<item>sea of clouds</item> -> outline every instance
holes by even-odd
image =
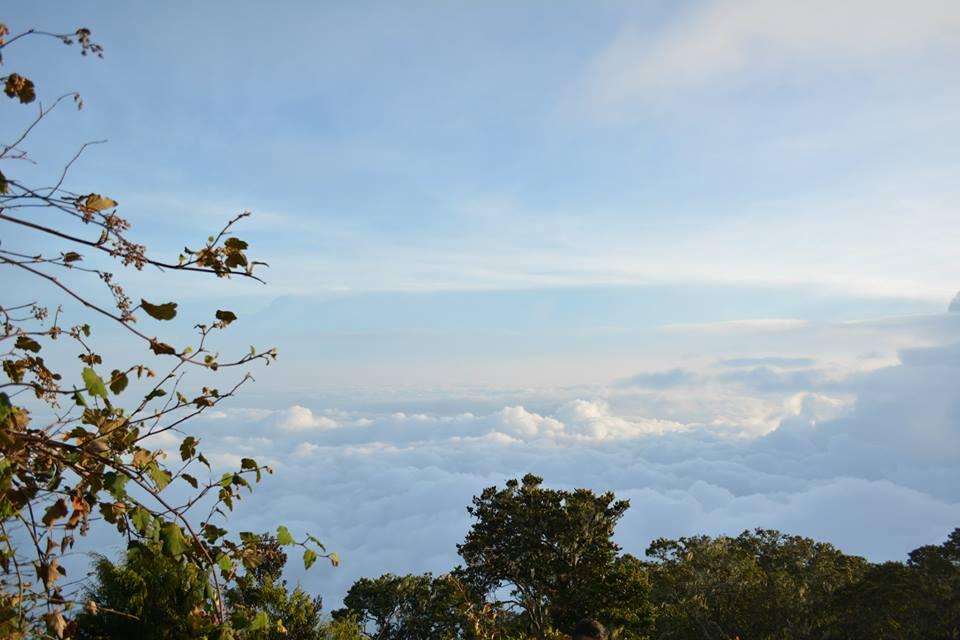
[[[289,574],[334,607],[355,578],[390,572],[444,572],[457,564],[456,546],[471,525],[465,506],[484,488],[533,471],[551,487],[611,490],[632,503],[615,536],[625,551],[640,556],[655,537],[733,533],[762,526],[814,537],[873,560],[901,559],[916,546],[941,541],[960,521],[960,343],[954,341],[960,314],[878,321],[857,327],[857,332],[880,335],[909,330],[923,346],[902,347],[892,359],[868,352],[850,361],[776,354],[720,358],[701,367],[643,371],[598,385],[552,391],[492,410],[414,412],[338,408],[301,401],[282,408],[229,407],[209,413],[197,427],[216,472],[251,456],[276,470],[242,504],[231,520],[233,528],[269,532],[281,521],[297,533],[313,532],[342,557],[342,567],[319,566],[306,574],[292,561]],[[171,450],[179,439],[166,433]]]

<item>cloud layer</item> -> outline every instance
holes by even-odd
[[[732,533],[757,525],[812,536],[875,560],[899,558],[918,545],[938,541],[960,522],[960,407],[954,383],[960,373],[960,343],[901,350],[899,364],[860,371],[835,371],[820,359],[775,355],[720,359],[700,370],[642,373],[588,396],[573,397],[540,411],[513,403],[491,412],[392,412],[326,409],[299,404],[283,409],[230,409],[214,415],[203,424],[204,442],[217,464],[228,465],[249,454],[275,466],[277,472],[252,494],[236,515],[235,527],[266,531],[283,522],[298,532],[311,531],[343,556],[342,568],[290,573],[335,605],[355,578],[385,572],[445,571],[457,563],[455,547],[470,526],[465,506],[483,488],[530,471],[543,475],[550,486],[612,490],[632,503],[616,535],[624,550],[640,555],[655,536]],[[706,404],[691,411],[693,397]]]

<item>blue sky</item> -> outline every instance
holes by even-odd
[[[304,578],[334,599],[358,574],[448,568],[467,523],[463,509],[472,493],[512,475],[541,470],[551,485],[614,489],[635,501],[622,543],[637,554],[651,537],[774,526],[831,540],[876,559],[900,557],[914,546],[938,540],[960,522],[957,434],[960,422],[955,391],[957,316],[944,310],[960,285],[959,90],[955,78],[960,10],[949,1],[526,2],[252,2],[78,3],[12,0],[2,16],[13,31],[35,26],[61,31],[87,25],[106,48],[105,61],[87,60],[52,42],[28,41],[8,53],[5,66],[36,79],[42,100],[73,89],[85,95],[83,112],[59,111],[30,141],[38,165],[21,171],[40,180],[88,140],[110,139],[86,153],[71,175],[71,188],[109,193],[154,248],[174,254],[241,209],[255,211],[240,233],[269,265],[267,285],[167,280],[152,272],[133,277],[130,285],[181,300],[185,318],[215,300],[240,312],[235,345],[276,343],[282,357],[235,406],[201,426],[224,463],[248,450],[267,452],[279,468],[257,511],[238,514],[254,527],[290,517],[300,499],[318,515],[296,524],[324,534],[345,558],[339,573]],[[3,134],[19,126],[26,112],[4,103]],[[301,496],[304,479],[331,491]]]

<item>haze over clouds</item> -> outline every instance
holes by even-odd
[[[276,344],[281,358],[231,403],[197,423],[216,468],[252,455],[277,470],[237,510],[235,528],[260,531],[284,524],[317,535],[343,558],[343,567],[296,574],[331,607],[359,575],[450,570],[469,522],[465,507],[482,488],[533,471],[553,487],[612,490],[632,504],[616,535],[625,550],[640,556],[653,537],[729,533],[760,526],[812,536],[876,560],[898,558],[919,545],[940,541],[960,520],[960,297],[952,299],[960,285],[960,90],[956,81],[960,5],[951,1],[704,0],[691,2],[353,3],[172,2],[101,7],[58,1],[39,15],[34,1],[14,0],[4,18],[14,28],[49,20],[89,25],[108,51],[103,64],[88,65],[36,50],[47,83],[82,89],[87,106],[75,120],[52,120],[37,153],[54,163],[67,145],[109,137],[70,174],[76,185],[111,193],[154,246],[177,255],[186,237],[200,239],[239,209],[256,212],[240,234],[269,265],[268,284],[208,282],[187,290],[147,271],[134,277],[127,289],[149,285],[156,298],[180,300],[181,315],[169,330],[183,335],[214,306],[238,312],[222,351]]]

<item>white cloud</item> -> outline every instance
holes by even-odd
[[[440,411],[310,410],[305,403],[274,410],[222,409],[226,415],[206,423],[201,435],[209,457],[218,466],[237,463],[251,451],[277,467],[231,517],[231,526],[245,530],[274,530],[278,523],[317,535],[344,559],[340,570],[322,566],[304,575],[291,563],[291,576],[322,595],[332,609],[355,578],[389,572],[447,571],[458,562],[455,548],[471,524],[465,508],[481,489],[533,471],[555,487],[612,490],[632,504],[616,535],[624,550],[641,556],[653,537],[729,533],[759,526],[812,536],[877,560],[903,557],[911,548],[939,540],[960,521],[960,409],[953,386],[960,369],[960,344],[901,350],[899,364],[865,371],[796,350],[788,357],[733,354],[706,363],[676,387],[615,386],[588,396],[574,392],[565,400],[531,398],[490,411]],[[761,367],[780,372],[819,371],[812,388],[750,384],[727,374]],[[922,319],[897,325],[924,327]]]
[[[791,0],[711,0],[697,6],[656,33],[633,24],[624,28],[594,61],[590,69],[590,93],[597,109],[614,112],[639,99],[650,101],[668,99],[677,93],[729,81],[741,71],[781,71],[799,63],[819,65],[825,72],[841,68],[889,70],[891,62],[900,58],[911,59],[932,51],[957,51],[956,33],[960,25],[960,6],[950,0],[923,0],[916,2],[861,0],[808,0],[802,3]]]
[[[336,421],[328,417],[314,415],[311,409],[298,405],[294,405],[282,412],[277,418],[277,426],[286,431],[301,431],[322,430],[335,428],[337,425]]]

